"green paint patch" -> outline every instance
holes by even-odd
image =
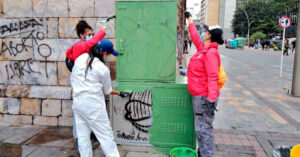
[[[120,54],[117,59],[117,81],[150,81],[171,82],[175,82],[176,72],[176,53],[177,25],[177,1],[116,1],[116,46]]]

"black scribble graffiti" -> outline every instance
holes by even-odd
[[[8,24],[2,25],[0,27],[0,31],[1,35],[5,34],[6,33],[11,33],[18,32],[18,33],[25,29],[31,28],[35,28],[37,26],[43,26],[43,20],[42,18],[38,20],[33,18],[32,19],[28,19],[21,21]],[[2,36],[5,37],[7,36]]]
[[[126,113],[125,115],[125,119],[131,122],[134,127],[143,132],[147,133],[150,127],[151,127],[152,109],[152,95],[150,91],[146,91],[142,93],[135,93],[131,94],[129,100],[125,105],[125,109]]]
[[[140,133],[135,134],[135,132],[128,134],[125,133],[120,131],[117,131],[117,137],[121,139],[133,141],[148,141],[148,138],[146,137],[141,137]]]
[[[44,59],[45,67],[45,74],[47,79],[49,76],[48,77],[47,61],[48,63],[47,58],[52,55],[52,50],[50,46],[46,44],[42,43],[40,45],[40,41],[44,40],[45,36],[46,35],[42,32],[36,32],[34,29],[28,36],[24,37],[21,39],[21,43],[15,43],[12,41],[10,41],[8,45],[5,43],[3,43],[3,46],[0,54],[1,56],[4,52],[8,51],[8,55],[16,57],[19,54],[26,52],[28,52],[28,48],[32,48],[32,46],[31,45],[27,45],[25,44],[28,39],[32,39],[38,46],[37,50],[41,57],[42,56],[45,60]]]
[[[26,73],[30,74],[35,73],[41,74],[41,72],[37,72],[32,69],[31,66],[33,63],[32,59],[29,59],[25,61],[15,61],[9,64],[5,65],[5,67],[7,75],[7,80],[10,80],[14,78],[14,77],[21,78]]]

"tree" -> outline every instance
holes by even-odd
[[[252,34],[250,38],[253,39],[265,39],[266,38],[266,34],[265,34],[261,32],[257,32],[253,34],[253,36]]]
[[[272,34],[276,34],[281,33],[282,29],[279,25],[278,22],[279,21],[280,17],[288,15],[296,15],[298,10],[298,5],[297,5],[295,0],[270,0],[266,1],[262,0],[249,0],[249,2],[242,7],[244,8],[238,8],[235,12],[234,17],[232,23],[232,30],[234,34],[244,35],[245,36],[247,34],[247,30],[248,22],[245,14],[243,10],[244,9],[247,13],[249,17],[249,21],[256,21],[251,25],[250,34],[260,31],[267,35]]]

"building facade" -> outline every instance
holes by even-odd
[[[233,18],[234,12],[237,6],[238,5],[242,5],[245,0],[225,0],[227,1],[221,0],[201,0],[200,7],[200,26],[204,25],[202,24],[206,24],[209,26],[216,25],[220,25],[222,28],[224,32],[224,39],[230,38],[234,37],[233,36],[231,29],[231,22]]]
[[[211,26],[214,25],[219,25],[219,20],[220,4],[220,0],[202,0],[200,6],[201,7],[200,12],[200,25],[202,26],[204,24]]]
[[[223,30],[223,35],[224,39],[234,38],[234,35],[232,31],[231,23],[233,19],[235,10],[236,10],[237,6],[242,4],[241,2],[242,0],[227,0],[225,1],[221,1],[220,4],[219,20],[219,24]],[[239,3],[237,2],[239,1]]]
[[[243,7],[244,4],[248,2],[248,0],[201,0],[200,7],[200,25],[201,27],[204,23],[210,26],[215,25],[219,25],[223,28],[224,36],[223,34],[224,39],[233,38],[234,36],[232,32],[231,22],[232,22],[235,10],[239,7]]]

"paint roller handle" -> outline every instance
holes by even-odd
[[[116,18],[116,15],[114,15],[109,17],[108,17],[106,22],[108,22],[112,19]]]

